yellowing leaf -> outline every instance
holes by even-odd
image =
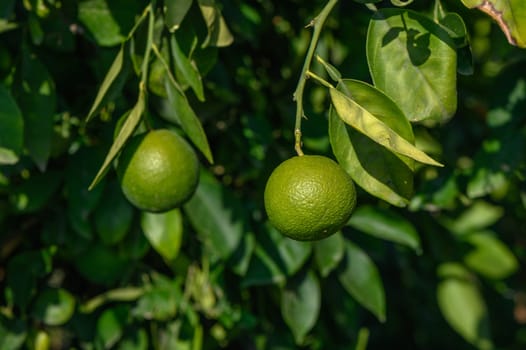
[[[411,158],[422,163],[437,166],[443,166],[428,156],[402,137],[380,120],[344,94],[334,88],[330,88],[330,94],[332,103],[336,111],[342,120],[363,134],[367,136],[379,144],[392,151]]]

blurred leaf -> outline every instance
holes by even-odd
[[[140,88],[138,99],[135,105],[130,111],[111,146],[101,167],[89,187],[90,190],[94,188],[102,179],[109,169],[113,161],[124,146],[129,137],[132,136],[133,132],[141,120],[145,107],[145,91]]]
[[[158,280],[148,288],[144,294],[140,298],[131,313],[146,320],[167,321],[175,317],[179,307],[183,301],[183,292],[182,294],[180,283],[176,281],[162,278]]]
[[[100,148],[88,147],[82,147],[74,154],[69,156],[66,167],[65,174],[65,187],[67,202],[67,213],[73,228],[76,233],[86,238],[92,238],[92,229],[88,221],[88,219],[98,203],[103,193],[104,187],[102,185],[90,191],[88,187],[92,178],[98,167],[100,162],[104,156]]]
[[[15,212],[20,213],[32,213],[42,209],[47,204],[51,198],[58,190],[62,180],[62,173],[54,170],[50,170],[44,173],[36,172],[19,184],[13,187],[13,191],[10,197],[10,201]]]
[[[0,110],[0,164],[13,164],[17,162],[22,151],[24,140],[24,122],[22,114],[15,101],[8,90],[0,83],[0,106],[3,106]]]
[[[281,302],[281,312],[284,319],[294,335],[297,344],[302,344],[308,332],[314,327],[319,315],[321,303],[321,293],[319,283],[314,273],[310,271],[308,272],[303,272],[288,282],[282,293]]]
[[[126,235],[130,229],[132,223],[134,210],[131,205],[126,199],[122,193],[118,181],[113,180],[104,187],[104,193],[102,199],[94,212],[94,221],[96,232],[103,243],[109,245],[113,245],[121,241]]]
[[[45,65],[40,62],[37,57],[26,48],[22,50],[22,61],[20,69],[19,84],[15,96],[24,118],[24,143],[30,155],[40,170],[45,170],[51,151],[51,144],[53,133],[53,128],[57,97],[54,82]]]
[[[152,246],[165,260],[170,261],[175,259],[178,255],[181,244],[183,232],[183,221],[181,211],[177,208],[166,212],[158,213],[142,212],[141,225],[145,235]]]
[[[163,115],[170,121],[179,124],[188,136],[192,142],[202,153],[210,163],[213,163],[213,156],[208,143],[207,137],[199,120],[189,103],[185,95],[176,84],[174,80],[167,78],[165,81],[165,87],[167,92],[169,104],[172,108],[171,113]]]
[[[345,245],[343,236],[341,232],[338,232],[322,240],[314,242],[314,257],[319,270],[322,277],[326,277],[336,268],[343,258],[345,254]]]
[[[465,6],[471,8],[475,8],[475,7],[491,16],[500,27],[502,31],[505,35],[509,43],[522,48],[526,47],[526,21],[523,20],[526,18],[526,7],[521,0],[498,1],[492,0],[462,0]]]
[[[64,289],[53,289],[49,288],[42,291],[38,296],[35,302],[34,309],[34,313],[37,319],[50,326],[57,326],[62,325],[68,321],[73,315],[75,311],[75,298],[71,293]]]
[[[83,313],[92,313],[98,308],[106,303],[114,302],[133,301],[137,299],[144,294],[144,288],[132,287],[124,287],[120,288],[108,290],[103,293],[92,298],[84,303],[80,308]]]
[[[98,91],[94,102],[86,118],[86,122],[90,121],[95,114],[99,109],[104,98],[108,93],[113,83],[117,78],[121,72],[123,68],[124,60],[124,44],[120,49],[108,71]]]
[[[370,235],[397,243],[405,245],[415,250],[419,255],[421,252],[420,239],[414,226],[403,217],[390,210],[380,208],[366,205],[357,208],[352,215],[348,223],[352,227]]]
[[[280,284],[286,281],[286,277],[276,262],[272,258],[260,245],[256,245],[249,264],[247,271],[241,282],[241,286],[245,288],[253,286],[257,286],[271,284]]]
[[[221,14],[221,12],[214,0],[198,0],[199,6],[208,30],[208,34],[203,44],[202,45],[203,47],[210,46],[222,47],[230,45],[233,41],[233,37],[228,28],[224,19]]]
[[[105,349],[110,349],[121,339],[125,327],[128,322],[129,310],[129,306],[120,304],[104,311],[97,320],[96,329],[96,341]]]
[[[502,207],[491,204],[485,201],[480,200],[475,202],[464,211],[461,215],[454,219],[446,218],[441,219],[441,222],[452,232],[458,235],[461,235],[481,230],[490,226],[497,222],[504,214],[504,210]]]
[[[6,285],[4,292],[10,295],[5,295],[6,299],[12,298],[12,303],[24,311],[31,301],[37,291],[38,281],[52,270],[52,258],[50,252],[46,250],[34,251],[28,251],[26,250],[11,258],[7,264]]]
[[[335,109],[331,107],[329,114],[329,135],[334,154],[340,163],[353,178],[356,183],[365,190],[375,196],[397,206],[405,206],[413,191],[413,177],[414,161],[404,156],[394,153],[355,129],[347,128]],[[387,127],[410,142],[415,142],[411,126],[398,107],[382,93],[373,87],[360,81],[350,80],[344,80],[337,88],[348,96],[352,96],[353,100],[360,106],[355,112],[359,112],[362,108],[370,113]]]
[[[22,320],[18,319],[9,319],[5,318],[1,313],[0,316],[0,349],[4,349],[15,350],[22,348],[27,336],[27,329],[25,324]]]
[[[165,24],[170,32],[173,32],[180,28],[181,23],[185,17],[190,8],[192,4],[193,0],[178,0],[174,1],[170,1],[166,2],[164,12],[165,10]]]
[[[116,347],[117,350],[148,350],[149,348],[148,335],[147,331],[143,328],[139,329],[127,329],[123,336],[123,337]]]
[[[376,142],[393,152],[409,157],[422,163],[437,166],[443,166],[435,161],[417,148],[409,141],[404,138],[386,124],[356,102],[338,90],[331,88],[330,91],[332,105],[342,120],[357,130],[366,135]]]
[[[117,255],[110,249],[102,245],[91,245],[86,250],[76,257],[75,266],[82,276],[91,282],[100,285],[108,286],[114,284],[123,277],[125,272],[130,268],[128,261]]]
[[[204,101],[205,99],[201,77],[197,68],[191,61],[184,53],[181,49],[178,43],[175,35],[171,35],[170,46],[171,50],[171,54],[176,66],[179,70],[186,81],[190,86],[200,101]]]
[[[267,251],[275,250],[276,251],[271,253],[275,258],[282,270],[289,276],[295,274],[303,265],[309,257],[312,250],[312,246],[310,242],[303,242],[291,239],[283,235],[278,231],[267,221],[264,226],[270,240],[267,245]]]
[[[409,10],[395,9],[381,9],[375,13],[370,23],[367,38],[367,57],[370,70],[375,86],[384,92],[396,102],[410,121],[418,121],[429,120],[433,122],[443,122],[452,117],[456,110],[457,103],[456,80],[456,51],[453,43],[447,32],[438,25],[423,15]]]
[[[238,246],[242,236],[245,232],[247,224],[246,215],[240,202],[208,172],[201,172],[200,181],[196,191],[192,198],[184,205],[184,210],[194,228],[197,232],[204,244],[208,246],[209,250],[220,257],[224,259],[230,256]]]
[[[122,43],[126,38],[134,23],[135,17],[141,10],[139,1],[117,0],[86,0],[79,2],[78,13],[78,18],[94,38],[98,45],[103,46],[113,46]]]
[[[479,232],[470,234],[463,239],[474,247],[464,257],[464,262],[468,267],[487,278],[496,279],[503,279],[516,272],[519,266],[517,259],[507,245],[497,238],[496,235],[489,231],[485,232]]]
[[[482,350],[493,349],[490,332],[488,316],[485,303],[472,275],[459,264],[451,263],[446,263],[439,266],[438,274],[444,278],[440,282],[437,288],[437,297],[439,306],[443,315],[446,320],[454,330],[477,348]]]
[[[233,271],[237,274],[241,276],[245,275],[247,271],[256,245],[256,241],[255,236],[252,232],[248,232],[242,236],[241,242],[236,250],[232,255],[229,262]]]
[[[345,249],[345,258],[341,269],[338,275],[340,282],[347,292],[351,295],[363,306],[374,314],[381,322],[385,322],[385,298],[384,289],[380,275],[374,263],[364,251],[352,242],[346,240]]]

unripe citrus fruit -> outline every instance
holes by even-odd
[[[326,157],[310,155],[292,157],[280,164],[272,173],[266,185],[264,196],[265,207],[270,221],[278,231],[290,238],[303,241],[323,239],[339,230],[349,219],[356,205],[356,194],[354,184],[350,176],[334,161]]]
[[[179,206],[189,199],[195,191],[199,178],[199,165],[197,157],[190,145],[175,132],[165,129],[160,129],[141,134],[133,137],[124,148],[119,158],[117,172],[123,192],[127,199],[139,209],[152,212],[163,212]]]

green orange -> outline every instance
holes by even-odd
[[[290,158],[279,165],[272,173],[266,185],[264,196],[265,207],[270,221],[279,232],[293,239],[304,241],[318,240],[327,237],[342,228],[349,219],[356,205],[356,193],[354,184],[350,176],[334,161],[326,157],[313,155],[304,155]]]
[[[178,207],[188,200],[194,193],[199,180],[199,163],[196,155],[192,148],[183,138],[173,131],[165,129],[151,131],[135,136],[127,143],[118,160],[117,172],[122,190],[126,198],[139,209],[152,212],[163,212]]]

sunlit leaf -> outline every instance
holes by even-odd
[[[16,102],[9,92],[4,86],[0,84],[0,112],[0,164],[13,164],[17,162],[22,151],[24,139],[24,122],[22,114]]]
[[[51,326],[56,326],[64,324],[73,316],[75,309],[75,304],[76,304],[74,296],[65,289],[53,289],[46,289],[39,294],[34,305],[34,315],[45,324]]]
[[[413,173],[414,161],[404,156],[394,153],[368,137],[352,128],[348,128],[332,106],[329,113],[329,137],[333,151],[338,161],[351,176],[358,185],[368,192],[396,206],[405,206],[413,191]],[[390,128],[408,141],[413,142],[414,138],[411,126],[401,111],[393,102],[377,89],[363,82],[352,80],[343,80],[338,89],[350,97],[365,110],[371,113]]]
[[[472,8],[477,8],[492,17],[500,27],[510,44],[520,47],[526,47],[526,21],[523,19],[526,18],[526,6],[522,0],[510,0],[506,1],[486,0],[462,0],[465,6]]]
[[[18,318],[12,319],[8,319],[1,314],[0,315],[0,349],[12,349],[14,350],[22,348],[27,336],[27,329],[24,321],[23,321]]]
[[[488,316],[486,306],[483,298],[477,286],[474,277],[464,268],[461,265],[453,263],[446,263],[439,266],[438,273],[442,278],[437,288],[437,294],[438,304],[445,319],[454,330],[477,348],[483,350],[493,349],[490,332]]]
[[[209,247],[210,251],[222,258],[228,258],[236,249],[247,226],[246,215],[239,201],[218,181],[213,176],[204,170],[200,177],[200,181],[196,191],[192,198],[184,205],[184,210],[194,228],[205,245]]]
[[[414,121],[423,121],[442,122],[447,120],[455,113],[457,105],[456,78],[456,49],[453,41],[445,30],[428,18],[418,13],[409,10],[395,9],[381,9],[374,14],[369,26],[367,40],[367,58],[374,84],[378,88],[383,91],[397,103],[409,120]]]
[[[497,222],[504,214],[504,210],[502,207],[491,204],[485,201],[480,200],[475,202],[457,217],[453,219],[445,217],[439,221],[452,232],[458,235],[466,234],[478,231],[486,228]]]
[[[371,139],[377,143],[394,152],[409,157],[422,163],[437,166],[443,166],[431,158],[417,148],[410,142],[401,136],[386,124],[356,102],[341,92],[331,87],[330,92],[332,105],[334,106],[335,110],[343,121]]]
[[[393,211],[367,205],[364,205],[357,208],[351,217],[348,224],[353,227],[363,232],[379,238],[385,239],[397,243],[405,245],[413,249],[418,253],[421,253],[420,239],[414,226],[409,221],[393,212]]]
[[[345,248],[344,239],[340,231],[322,240],[314,242],[314,257],[321,275],[326,278],[338,265],[345,255]]]
[[[203,47],[210,46],[222,47],[230,45],[233,41],[233,37],[225,22],[220,10],[214,0],[198,0],[199,6],[208,30],[208,34],[203,44],[202,45]]]
[[[496,235],[489,231],[470,234],[462,240],[472,245],[472,249],[468,251],[464,257],[464,261],[467,266],[478,273],[488,278],[495,279],[502,279],[508,277],[517,270],[519,265],[517,259],[505,243],[498,239]]]
[[[182,214],[178,208],[166,212],[158,213],[142,212],[141,225],[145,235],[152,246],[163,258],[169,261],[175,259],[178,255],[182,240],[183,228]]]
[[[373,313],[381,322],[385,322],[385,314],[386,310],[384,289],[381,277],[374,262],[369,257],[366,252],[350,241],[346,241],[345,248],[345,257],[342,268],[338,273],[338,277],[342,285],[348,293],[354,297],[361,305]]]
[[[294,335],[297,344],[302,344],[306,335],[313,327],[318,319],[321,303],[321,293],[319,283],[314,273],[310,272],[304,272],[289,281],[283,291],[281,299],[281,312],[284,319]]]

